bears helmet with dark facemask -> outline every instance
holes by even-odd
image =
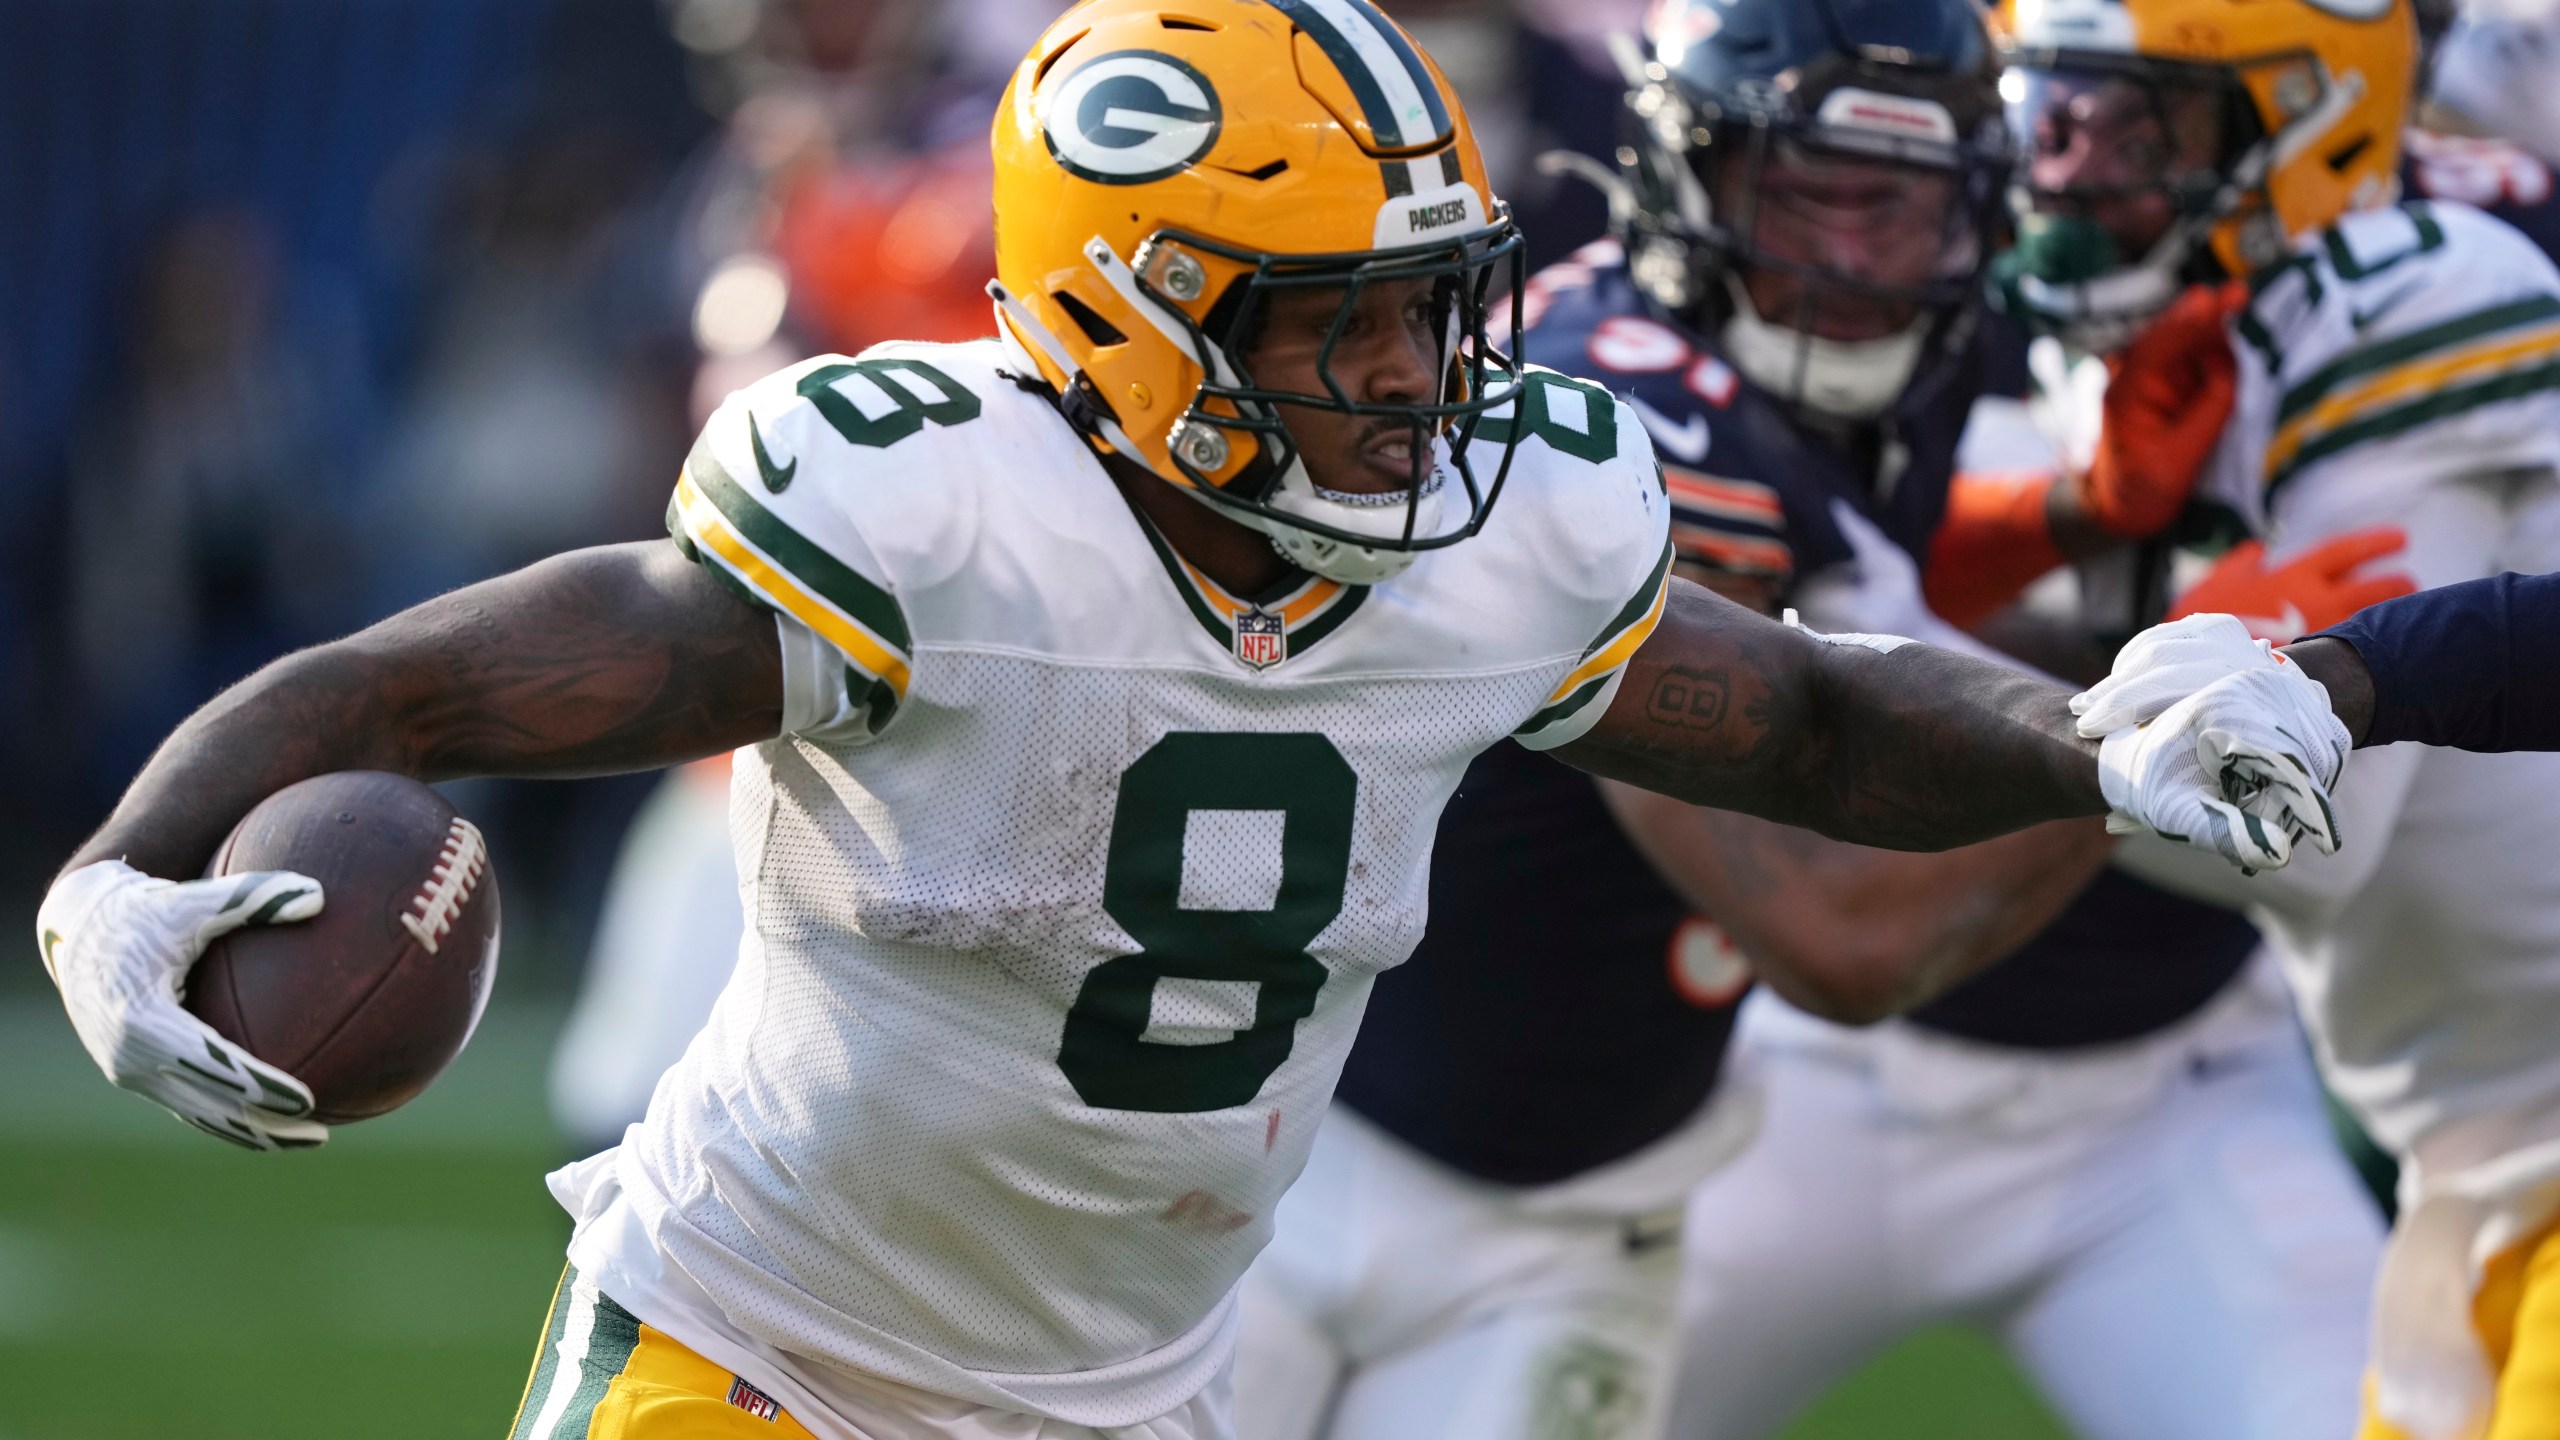
[[[1804,410],[1846,420],[1870,420],[1892,406],[1926,362],[1961,343],[1998,227],[2008,148],[2001,122],[1995,54],[1974,0],[1657,0],[1646,20],[1646,50],[1630,80],[1631,143],[1619,152],[1628,194],[1619,216],[1634,279],[1652,301],[1720,344],[1726,359],[1761,387]]]

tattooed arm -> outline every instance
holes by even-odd
[[[778,733],[782,710],[781,658],[774,621],[661,541],[579,550],[427,602],[355,635],[280,659],[223,693],[179,727],[154,755],[108,820],[65,869],[119,856],[146,873],[177,879],[198,875],[232,825],[267,795],[300,779],[342,769],[377,769],[433,780],[479,775],[574,777],[655,767],[736,748]]]
[[[2092,742],[2077,738],[2065,691],[1987,662],[1916,644],[1888,654],[1821,643],[1676,579],[1664,617],[1630,663],[1609,711],[1589,733],[1554,753],[1589,772],[1701,805],[1743,811],[1864,845],[1911,850],[1948,849],[2049,820],[2105,814]]]

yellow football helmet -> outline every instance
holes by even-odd
[[[1492,481],[1480,484],[1467,452],[1485,411],[1506,403],[1516,383],[1484,330],[1498,276],[1518,281],[1523,249],[1506,207],[1494,199],[1459,99],[1416,44],[1366,0],[1086,0],[1055,22],[1017,69],[993,124],[999,321],[1059,395],[1062,412],[1090,439],[1267,534],[1291,562],[1329,578],[1367,584],[1397,573],[1420,551],[1455,542],[1480,529],[1510,461],[1508,440]],[[1331,341],[1322,361],[1330,395],[1258,388],[1240,354],[1274,290],[1315,287],[1342,291],[1334,336],[1367,284],[1430,278],[1445,321],[1443,393],[1422,404],[1356,402],[1330,375]],[[1397,417],[1414,425],[1418,474],[1406,491],[1384,495],[1337,494],[1311,481],[1274,407],[1280,403]],[[1472,503],[1462,522],[1441,523],[1440,495],[1453,476]]]
[[[2295,245],[2352,210],[2393,202],[2417,59],[2417,35],[2410,0],[2003,0],[2004,93],[2026,154],[2018,246],[2008,267],[2011,293],[2034,315],[2102,350],[2123,342],[2192,279],[2247,275],[2285,259]],[[2208,162],[2156,175],[2147,188],[2174,201],[2177,222],[2137,259],[2073,220],[2097,201],[2145,186],[2049,188],[2037,182],[2039,160],[2062,126],[2089,131],[2122,106],[2099,91],[2146,95],[2160,132],[2170,131],[2177,111],[2219,110],[2219,144]]]

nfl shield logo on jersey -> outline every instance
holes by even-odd
[[[728,1403],[768,1422],[777,1421],[782,1410],[777,1402],[741,1377],[733,1376],[733,1384],[727,1396]]]
[[[1237,659],[1258,671],[1276,665],[1286,658],[1287,639],[1284,618],[1276,613],[1257,608],[1236,613],[1234,625],[1234,648]]]

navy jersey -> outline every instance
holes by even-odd
[[[1848,455],[1683,332],[1651,317],[1611,241],[1602,241],[1537,274],[1523,293],[1527,361],[1598,381],[1627,398],[1648,427],[1672,497],[1672,537],[1683,559],[1782,585],[1854,557],[1830,510],[1833,497],[1845,498],[1893,541],[1918,557],[1944,515],[1955,452],[1975,396],[2024,384],[2023,346],[1975,345],[1960,364],[1937,368],[1874,431],[1868,453]]]
[[[2406,132],[2402,169],[2403,189],[2411,196],[2456,201],[2484,211],[2521,232],[2546,254],[2560,260],[2560,187],[2550,166],[2533,154],[2502,140],[2441,135],[2415,129]]]
[[[1640,1150],[1695,1115],[1715,1086],[1747,972],[1720,933],[1694,917],[1623,837],[1587,775],[1506,741],[1476,759],[1445,811],[1434,843],[1427,934],[1409,961],[1380,975],[1336,1093],[1339,1100],[1426,1154],[1478,1178],[1519,1186],[1559,1181]]]
[[[1650,316],[1612,244],[1603,242],[1540,274],[1524,292],[1528,360],[1604,383],[1628,398],[1653,435],[1671,490],[1674,538],[1685,560],[1779,583],[1781,597],[1805,578],[1854,559],[1831,510],[1843,500],[1920,562],[1944,513],[1959,440],[1976,398],[2019,393],[2024,341],[2003,324],[1988,319],[1961,353],[1924,376],[1880,424],[1866,453],[1853,452],[1820,435],[1685,333]],[[2102,873],[2060,918],[2008,960],[1911,1015],[1918,1024],[1982,1042],[2032,1048],[2061,1048],[2126,1040],[2196,1011],[2237,973],[2257,944],[2256,932],[2239,914],[2175,896],[2111,869]]]
[[[2550,660],[2560,649],[2560,574],[2528,576],[2505,574],[2440,587],[2375,605],[2319,634],[2343,640],[2357,651],[2373,678],[2374,704],[2365,746],[2407,742],[2477,751],[2560,750],[2560,670]]]

